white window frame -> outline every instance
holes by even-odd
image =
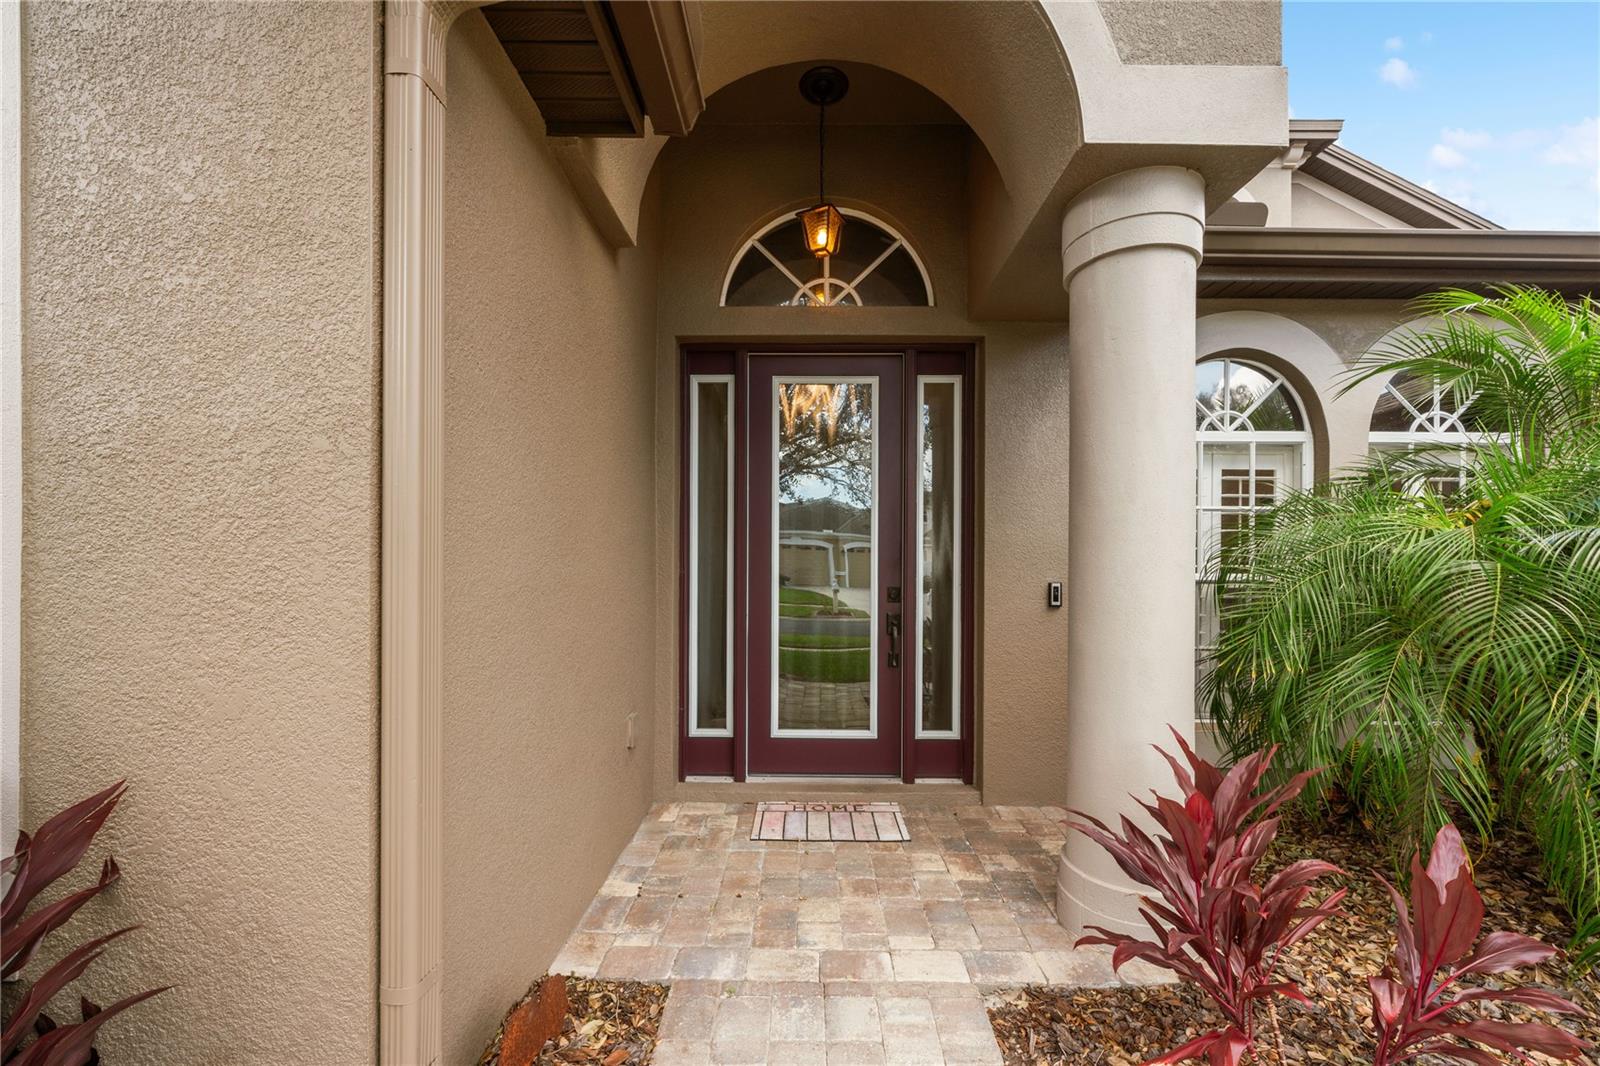
[[[734,374],[691,374],[690,378],[689,441],[689,477],[688,652],[687,687],[688,735],[692,737],[732,737],[735,716],[732,641],[734,630],[734,502],[735,479],[734,445],[736,392]],[[699,569],[699,445],[700,389],[701,384],[724,384],[727,389],[727,518],[726,573],[725,577],[726,609],[724,636],[727,653],[724,684],[727,725],[719,729],[699,725],[698,677],[699,627],[698,585]]]
[[[1505,433],[1468,431],[1461,420],[1477,398],[1476,392],[1452,412],[1442,406],[1447,387],[1437,381],[1431,384],[1431,403],[1424,410],[1411,403],[1394,384],[1401,374],[1395,374],[1386,381],[1378,399],[1392,395],[1412,417],[1412,429],[1406,430],[1368,431],[1369,452],[1437,452],[1442,460],[1450,451],[1455,451],[1456,465],[1464,485],[1467,479],[1471,451],[1487,443],[1506,443],[1510,436]],[[1407,485],[1408,492],[1421,485]]]
[[[879,551],[872,552],[869,594],[873,609],[869,616],[869,725],[867,730],[784,729],[779,728],[781,607],[778,584],[780,571],[780,502],[779,473],[782,424],[775,415],[769,449],[771,466],[771,625],[770,664],[771,688],[769,736],[775,739],[877,739],[879,726],[878,671],[878,625]],[[879,545],[879,519],[882,490],[879,465],[881,428],[879,417],[880,378],[876,375],[774,375],[769,401],[776,413],[780,408],[779,394],[782,386],[796,384],[848,385],[871,385],[872,469],[872,504],[870,544]]]
[[[828,299],[827,306],[862,306],[856,287],[897,249],[904,248],[910,256],[920,275],[926,294],[926,306],[934,306],[934,291],[929,273],[915,248],[900,232],[884,221],[863,211],[850,208],[839,208],[843,217],[862,220],[882,230],[895,239],[891,245],[848,282],[831,276],[831,256],[820,257],[822,276],[803,281],[763,244],[764,237],[795,218],[792,212],[781,213],[766,223],[738,249],[728,265],[720,292],[719,306],[727,307],[728,293],[735,272],[751,250],[757,250],[796,287],[789,306],[802,306],[793,302],[803,293],[809,293],[815,285],[823,285],[825,293],[837,287],[840,291],[837,297]],[[849,304],[843,303],[847,296],[854,302]]]
[[[915,739],[944,740],[960,739],[964,707],[962,684],[963,632],[963,506],[963,395],[961,375],[931,374],[917,376],[916,432],[917,497],[913,504],[915,515],[914,541],[916,558],[914,596],[916,606],[911,634],[915,648],[913,688],[914,692]],[[922,464],[925,446],[925,424],[922,414],[925,404],[925,385],[930,383],[954,385],[954,507],[952,575],[953,632],[952,637],[952,728],[948,730],[927,730],[923,728],[923,647],[925,562]]]
[[[1194,579],[1196,588],[1194,642],[1197,692],[1201,669],[1214,647],[1202,644],[1202,604],[1200,600],[1200,587],[1203,582],[1215,582],[1216,578],[1205,570],[1209,554],[1202,540],[1202,516],[1207,513],[1228,514],[1254,514],[1266,509],[1253,503],[1243,507],[1204,506],[1207,447],[1242,448],[1246,450],[1252,501],[1258,465],[1258,446],[1297,446],[1299,450],[1299,483],[1293,487],[1278,483],[1274,496],[1275,503],[1281,500],[1283,493],[1307,487],[1314,481],[1314,444],[1307,407],[1284,374],[1262,363],[1227,355],[1216,355],[1195,361],[1195,371],[1205,364],[1225,362],[1245,366],[1276,381],[1276,388],[1265,391],[1248,410],[1235,415],[1248,426],[1248,417],[1273,391],[1281,390],[1298,413],[1305,429],[1297,431],[1259,431],[1249,428],[1195,430],[1195,478]],[[1212,721],[1205,709],[1196,704],[1194,721],[1204,726]]]

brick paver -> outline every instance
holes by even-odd
[[[1104,951],[1076,951],[1054,916],[1055,867],[1064,835],[1057,808],[983,807],[905,811],[909,842],[751,841],[756,804],[682,803],[653,807],[557,958],[551,972],[657,981],[671,985],[653,1061],[657,1066],[732,1066],[764,1063],[929,1066],[1001,1063],[984,999],[997,989],[1032,983],[1101,986],[1119,983]],[[1129,981],[1149,980],[1156,971],[1123,969]]]

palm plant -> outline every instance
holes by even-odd
[[[1315,492],[1295,494],[1220,552],[1217,594],[1223,629],[1202,692],[1230,749],[1239,753],[1278,743],[1286,768],[1330,767],[1318,784],[1342,786],[1398,861],[1458,814],[1484,836],[1510,821],[1529,828],[1541,846],[1547,875],[1574,915],[1582,961],[1600,960],[1600,443],[1600,305],[1535,290],[1508,287],[1489,296],[1449,290],[1419,301],[1434,324],[1360,360],[1349,383],[1403,371],[1438,384],[1508,432],[1470,444],[1465,487],[1447,496],[1432,487],[1459,476],[1459,459],[1426,453],[1383,457]]]

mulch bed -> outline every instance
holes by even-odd
[[[641,1066],[651,1059],[668,990],[666,986],[652,983],[565,977],[565,986],[569,1005],[560,1034],[549,1039],[533,1061],[541,1066],[580,1064],[587,1066]],[[521,1063],[502,1062],[501,1053],[507,1027],[503,1024],[479,1061],[479,1066],[525,1066]],[[510,1013],[508,1017],[537,993],[539,982]]]
[[[1383,872],[1384,858],[1351,814],[1343,810],[1318,826],[1295,814],[1288,817],[1262,869],[1271,871],[1299,858],[1322,857],[1352,874],[1343,915],[1325,923],[1290,953],[1279,972],[1298,981],[1316,1004],[1308,1009],[1279,998],[1277,1007],[1287,1062],[1348,1065],[1371,1061],[1369,976],[1379,971],[1392,953],[1393,906],[1371,872]],[[1223,1024],[1220,1016],[1195,991],[1177,986],[1097,989],[1027,988],[1008,993],[989,1013],[1008,1066],[1134,1066]],[[1563,906],[1540,881],[1538,853],[1529,840],[1509,834],[1475,857],[1475,876],[1486,907],[1485,932],[1503,929],[1535,936],[1561,947],[1571,935],[1571,925]],[[1600,976],[1575,976],[1563,959],[1505,975],[1508,985],[1538,985],[1568,996],[1589,1011],[1588,1017],[1544,1015],[1514,1007],[1478,1003],[1480,1015],[1507,1020],[1552,1020],[1600,1045]]]

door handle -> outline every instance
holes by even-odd
[[[889,668],[899,668],[900,661],[901,616],[897,613],[891,613],[886,616],[886,626],[889,643],[888,664]]]

